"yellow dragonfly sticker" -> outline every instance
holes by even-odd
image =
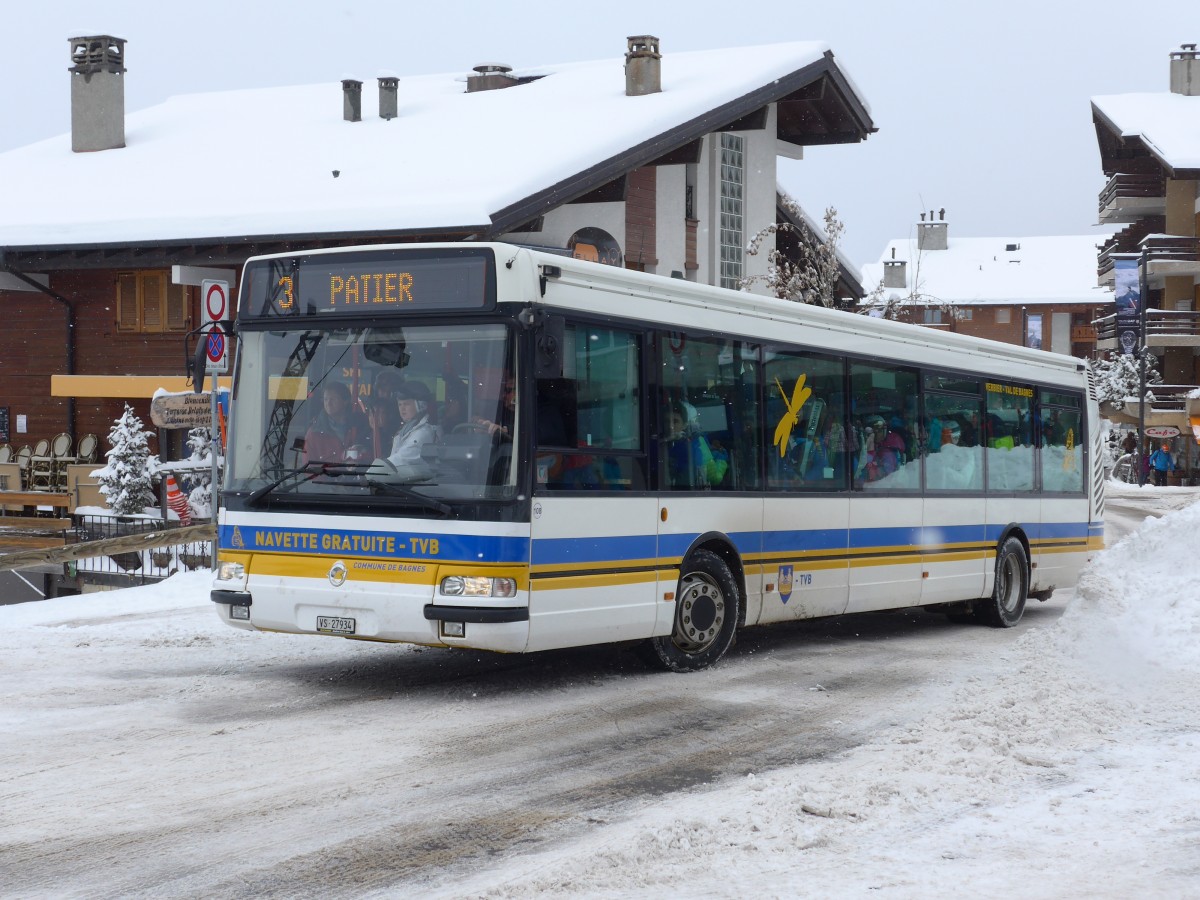
[[[778,447],[780,458],[785,457],[793,428],[798,424],[800,411],[812,393],[812,389],[805,386],[806,374],[801,374],[797,379],[790,398],[777,377],[775,382],[787,408],[776,427],[774,434],[774,445]]]

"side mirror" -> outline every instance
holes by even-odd
[[[535,334],[535,379],[560,378],[563,372],[563,358],[565,338],[565,320],[562,316],[550,315],[544,318]]]
[[[193,390],[196,395],[205,392],[204,384],[207,337],[202,330],[199,334],[195,352],[189,367],[189,374],[193,383]]]

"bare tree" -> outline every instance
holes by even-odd
[[[745,290],[756,284],[764,284],[776,298],[831,307],[838,307],[838,288],[841,278],[841,268],[836,249],[845,229],[834,207],[827,208],[824,215],[824,235],[818,234],[808,223],[808,218],[798,203],[785,195],[781,202],[798,224],[792,222],[772,223],[756,233],[748,244],[747,255],[755,256],[762,252],[766,241],[780,233],[794,234],[800,245],[800,259],[793,260],[775,245],[767,252],[767,270],[766,274],[743,277],[738,288]]]
[[[903,290],[885,287],[882,279],[869,291],[860,304],[858,313],[893,320],[900,320],[907,309],[918,308],[933,308],[941,312],[943,316],[954,321],[961,319],[963,314],[956,304],[923,291],[923,282],[921,278],[921,266],[923,251],[918,249],[914,258],[912,277],[907,282],[912,285]]]

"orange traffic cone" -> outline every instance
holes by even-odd
[[[166,477],[167,504],[169,508],[177,514],[183,527],[191,524],[190,510],[187,500],[179,489],[173,476],[169,474]]]

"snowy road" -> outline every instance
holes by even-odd
[[[7,889],[19,894],[60,891],[82,895],[233,896],[282,890],[294,896],[327,894],[331,882],[354,890],[446,882],[515,851],[569,836],[682,789],[825,756],[855,745],[879,728],[909,721],[940,688],[939,671],[1006,646],[1018,633],[955,625],[925,613],[878,615],[749,632],[725,665],[699,675],[673,677],[647,672],[632,655],[607,648],[511,657],[232,632],[219,625],[208,606],[133,610],[106,617],[82,610],[101,599],[56,601],[72,611],[43,618],[53,628],[18,632],[39,645],[6,652],[26,662],[20,674],[6,664],[2,794]],[[1025,629],[1055,618],[1061,602],[1032,608]],[[186,582],[189,593],[201,594],[206,584],[194,576]]]
[[[731,801],[729,787],[789,772],[780,795],[808,776],[819,783],[797,816],[831,826],[859,815],[835,809],[851,801],[855,754],[927,742],[931,710],[953,724],[964,692],[977,697],[1021,666],[1021,640],[1053,630],[1070,598],[1063,593],[1030,608],[1020,627],[1005,631],[955,624],[922,612],[884,614],[750,630],[720,667],[687,677],[650,673],[629,653],[606,647],[514,657],[238,632],[221,626],[207,601],[207,577],[191,574],[154,588],[4,607],[0,621],[0,896],[181,897],[428,895],[639,894],[650,872],[605,876],[606,868],[693,871],[704,880],[686,895],[741,896],[749,868],[770,896],[791,896],[790,877],[751,855],[720,880],[720,846],[704,846],[716,833],[754,831],[764,795]],[[1110,501],[1117,531],[1181,504],[1182,493],[1130,493]],[[895,790],[939,791],[937,783],[914,788],[915,778],[946,778],[947,799],[959,767],[927,751],[896,777]],[[725,808],[736,822],[663,848],[652,839],[696,814],[722,821]],[[1019,768],[1055,767],[1044,748]],[[987,725],[993,731],[1015,730],[1007,721]],[[647,825],[666,814],[671,826]]]

